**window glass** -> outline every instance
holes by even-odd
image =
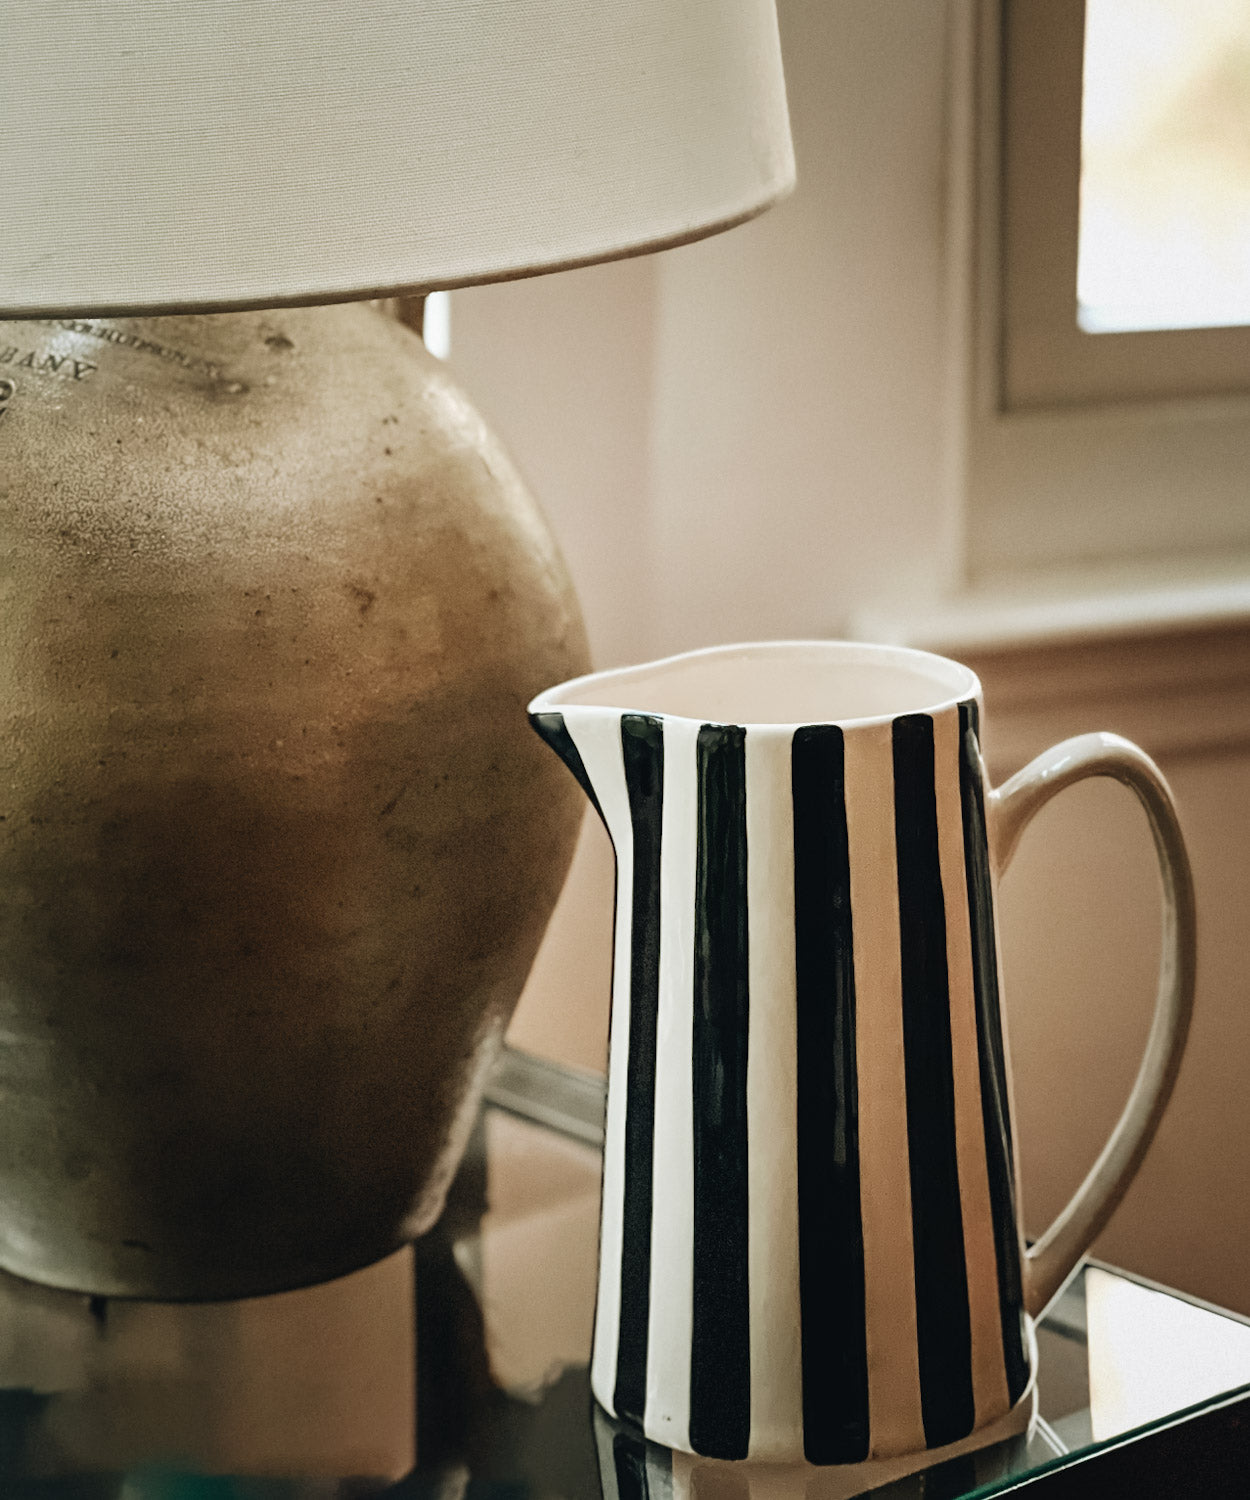
[[[1078,323],[1088,333],[1250,325],[1250,4],[1245,0],[1086,0],[1078,271]]]

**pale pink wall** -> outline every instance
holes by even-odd
[[[597,665],[606,666],[731,638],[838,634],[861,608],[911,605],[944,589],[956,565],[958,530],[950,515],[946,372],[950,362],[942,185],[946,6],[875,0],[783,0],[779,6],[800,180],[793,197],[755,222],[708,241],[640,260],[454,294],[452,364],[510,446],[554,523],[581,595]],[[584,1066],[603,1065],[611,891],[610,849],[599,827],[587,826],[575,867],[514,1027],[514,1039]]]
[[[760,220],[713,241],[637,262],[454,295],[453,361],[514,449],[562,536],[602,666],[732,637],[833,634],[859,609],[886,613],[940,592],[957,568],[960,520],[951,495],[950,382],[957,371],[943,208],[947,5],[884,0],[780,0],[801,183],[793,199]],[[1039,1232],[1092,1159],[1130,1084],[1152,997],[1157,892],[1148,838],[1126,793],[1102,786],[1071,791],[1037,821],[1003,887],[1002,922],[1028,1227]],[[1191,758],[1169,767],[1192,843],[1203,933],[1199,1002],[1190,1055],[1156,1149],[1102,1242],[1103,1252],[1154,1276],[1250,1311],[1250,1003],[1244,915],[1250,908],[1250,757]],[[612,873],[606,836],[588,821],[577,863],[511,1032],[515,1042],[580,1066],[602,1067],[606,1044]]]
[[[1151,840],[1133,797],[1114,783],[1091,783],[1064,794],[1040,814],[1002,886],[1001,903],[1006,993],[1028,1226],[1039,1234],[1092,1163],[1128,1092],[1150,1019],[1158,948],[1158,880]],[[1199,987],[1190,1044],[1171,1106],[1138,1179],[1098,1245],[1104,1257],[1223,1304],[1250,1310],[1250,979],[1247,974],[1247,919],[1250,897],[1250,756],[1239,754],[1184,758],[1164,766],[1182,814],[1196,881],[1200,929]]]

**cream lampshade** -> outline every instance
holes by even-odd
[[[773,0],[287,0],[112,0],[107,6],[46,0],[9,11],[1,67],[6,124],[0,135],[0,312],[6,315],[204,310],[335,301],[514,277],[661,248],[721,229],[755,215],[789,188],[793,172]]]
[[[771,0],[45,0],[7,13],[0,69],[6,122],[0,136],[0,732],[0,1267],[39,1281],[104,1295],[228,1299],[318,1282],[379,1259],[434,1221],[463,1147],[479,1083],[515,1004],[566,871],[581,812],[575,787],[529,732],[523,708],[539,689],[587,668],[585,632],[557,546],[503,449],[413,333],[361,299],[536,273],[673,245],[751,217],[790,187],[792,162]]]

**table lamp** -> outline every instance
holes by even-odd
[[[565,873],[578,819],[576,790],[528,731],[523,706],[537,690],[585,668],[585,635],[558,550],[500,446],[413,333],[362,300],[532,274],[676,245],[751,217],[788,189],[793,172],[772,0],[109,0],[49,0],[6,16],[0,174],[0,574],[0,1267],[49,1284],[107,1295],[228,1299],[318,1282],[379,1259],[435,1218],[471,1118],[474,1090],[514,1005]]]

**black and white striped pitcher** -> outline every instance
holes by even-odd
[[[899,648],[830,642],[774,642],[723,647],[578,679],[541,694],[530,706],[532,724],[569,765],[604,820],[616,851],[617,901],[599,1280],[591,1381],[599,1403],[664,1445],[703,1455],[856,1464],[893,1455],[966,1447],[1032,1407],[1031,1324],[1112,1212],[1146,1150],[1174,1082],[1193,1000],[1194,924],[1190,873],[1169,790],[1145,753],[1115,735],[1087,734],[1050,749],[998,790],[988,788],[979,747],[980,688],[974,673],[951,660]],[[1127,1109],[1090,1175],[1049,1233],[1026,1256],[1021,1244],[995,929],[994,883],[1029,818],[1058,790],[1090,775],[1112,775],[1136,791],[1153,827],[1166,892],[1163,964],[1153,1029]]]

